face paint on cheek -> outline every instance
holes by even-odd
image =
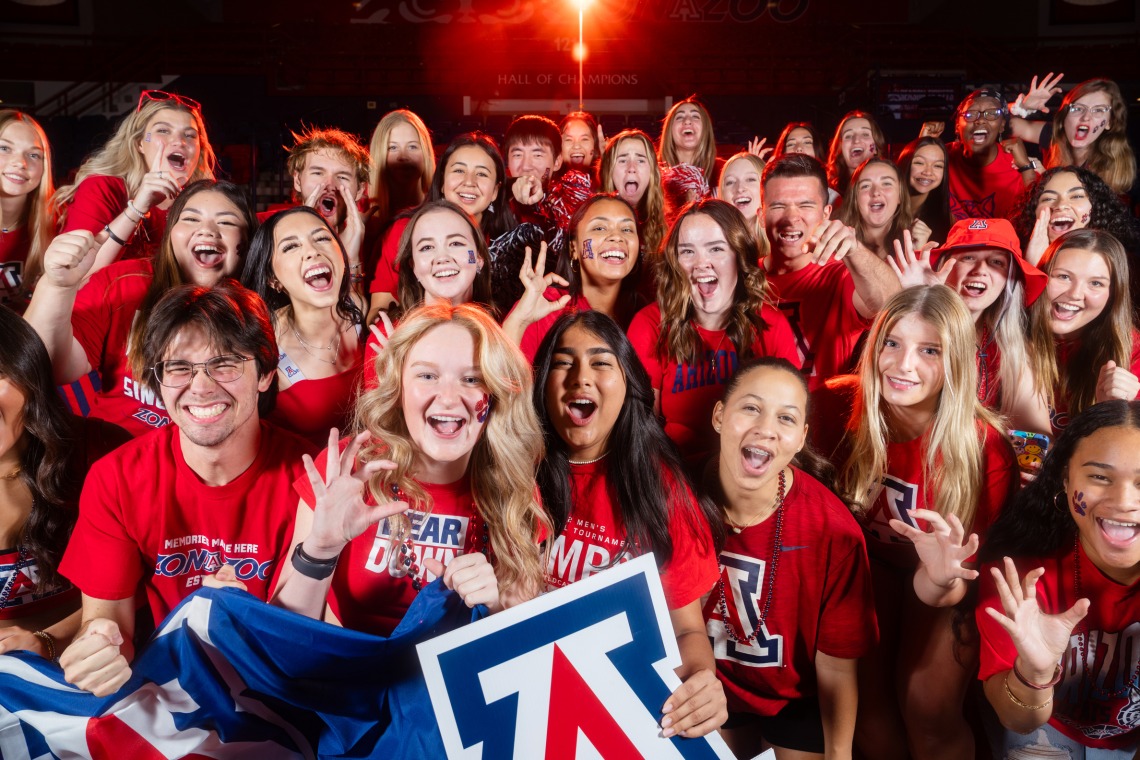
[[[594,259],[594,253],[592,249],[592,240],[586,240],[583,245],[584,250],[583,253],[583,259]]]
[[[1082,214],[1081,219],[1083,225],[1087,226],[1088,223],[1090,219],[1090,214]]]
[[[1094,135],[1106,129],[1107,125],[1107,120],[1102,120],[1094,126],[1092,132]]]
[[[145,136],[144,141],[147,142],[151,142],[151,133],[146,133]]]
[[[1087,505],[1085,501],[1083,492],[1077,491],[1072,495],[1072,504],[1075,512],[1082,517],[1086,515],[1087,509]]]
[[[485,422],[490,411],[492,400],[489,394],[485,393],[480,401],[476,404],[475,409],[477,422],[481,424]]]
[[[472,250],[468,250],[468,264],[476,264],[477,262],[476,253]]]

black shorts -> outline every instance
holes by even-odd
[[[812,697],[792,700],[774,716],[763,716],[749,712],[731,712],[723,728],[730,729],[749,726],[755,726],[768,743],[781,748],[817,753],[824,753],[824,738],[818,697]]]

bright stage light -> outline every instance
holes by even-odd
[[[575,61],[582,61],[587,57],[588,53],[586,46],[583,43],[579,42],[574,44],[572,51],[572,56]]]
[[[583,11],[592,4],[593,0],[571,0],[572,3],[580,12]]]

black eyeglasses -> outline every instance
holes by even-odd
[[[243,376],[245,363],[252,358],[234,354],[213,357],[206,362],[194,363],[184,360],[170,360],[157,363],[152,369],[156,378],[161,385],[173,388],[179,388],[190,384],[200,367],[208,376],[218,383],[227,383],[235,381]]]
[[[961,112],[960,115],[966,122],[971,123],[976,121],[980,118],[991,122],[1000,120],[1005,116],[1006,112],[1004,108],[978,110],[972,109]]]
[[[146,101],[152,101],[161,102],[166,101],[173,101],[195,112],[201,112],[201,104],[197,101],[191,98],[174,93],[171,93],[160,90],[145,90],[140,93],[139,101],[137,105],[136,112],[140,111]]]

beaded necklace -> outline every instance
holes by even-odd
[[[419,559],[413,539],[410,533],[400,544],[398,553],[394,553],[389,563],[389,574],[396,578],[408,576],[415,591],[419,592],[425,584],[426,569],[419,564]],[[481,540],[479,550],[484,556],[489,558],[488,549],[490,541],[488,524],[481,516],[473,501],[471,507],[472,518],[468,530],[470,535],[478,535]],[[396,501],[408,501],[408,497],[394,484],[392,488]]]
[[[778,489],[775,512],[776,518],[771,557],[769,563],[768,582],[763,605],[755,627],[750,635],[743,633],[743,638],[739,638],[734,628],[734,620],[730,617],[727,602],[724,578],[725,572],[723,565],[719,566],[718,590],[719,594],[719,607],[728,637],[737,644],[742,643],[749,646],[755,642],[768,616],[772,601],[776,574],[781,546],[786,484],[785,470],[781,469],[778,479]],[[737,619],[742,632],[744,631],[743,623]]]
[[[1086,615],[1080,622],[1077,629],[1078,645],[1082,665],[1086,670],[1095,665],[1096,646],[1091,646],[1091,651],[1093,660],[1091,664],[1088,658],[1090,650],[1091,639]],[[1114,692],[1104,691],[1108,698],[1119,698],[1137,688],[1140,683],[1140,659],[1137,663],[1130,680],[1125,681],[1125,686],[1121,689]],[[1076,599],[1082,598],[1079,544],[1079,534],[1074,540],[1074,583]]]

